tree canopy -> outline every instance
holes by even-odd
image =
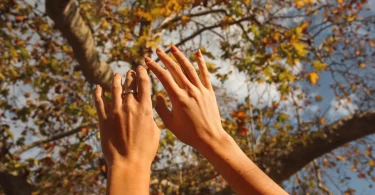
[[[374,137],[375,129],[375,28],[375,4],[366,0],[194,0],[129,0],[1,0],[0,8],[0,194],[56,194],[104,194],[106,166],[101,154],[96,112],[94,108],[92,93],[94,84],[101,84],[108,92],[114,71],[123,73],[143,63],[144,57],[149,56],[157,60],[153,52],[159,46],[167,51],[173,43],[195,62],[194,52],[200,49],[207,60],[221,113],[223,126],[252,160],[291,194],[355,194],[362,187],[371,190],[375,177]],[[231,194],[231,189],[214,169],[199,153],[178,141],[172,133],[156,118],[162,133],[159,152],[152,165],[151,194]],[[158,94],[166,94],[158,80],[151,74],[153,99]],[[349,183],[354,180],[362,183],[359,189]]]

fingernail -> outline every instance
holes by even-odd
[[[138,65],[137,67],[137,71],[139,69],[143,69],[145,68],[141,65]]]
[[[199,48],[197,54],[198,56],[202,56],[201,50]]]
[[[159,94],[156,96],[157,102],[158,105],[162,99],[163,101],[163,97]]]
[[[134,74],[134,70],[130,70],[132,69],[128,70],[127,74],[125,75],[128,76],[132,76]]]
[[[148,70],[148,67],[145,65],[141,65],[143,64],[139,65],[139,67],[140,65],[143,69]]]
[[[152,59],[148,57],[145,57],[145,62],[148,63],[152,61]]]
[[[172,45],[171,48],[171,52],[173,52],[174,53],[179,51],[179,50],[176,46]]]
[[[156,51],[157,53],[161,53],[163,50],[161,48],[157,48]]]

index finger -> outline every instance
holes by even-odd
[[[138,100],[141,102],[150,102],[151,104],[151,88],[149,75],[148,75],[146,70],[142,65],[138,65],[137,69],[136,69],[138,77]]]
[[[156,76],[160,81],[166,90],[169,95],[177,93],[180,89],[174,80],[168,73],[167,71],[163,69],[163,68],[150,58],[146,56],[145,61],[146,63],[150,69]]]
[[[122,88],[121,81],[121,75],[117,73],[116,73],[113,78],[112,85],[112,101],[113,109],[116,110],[120,110],[122,105],[122,99],[121,95],[123,90]]]

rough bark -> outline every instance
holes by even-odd
[[[292,175],[317,158],[347,143],[369,135],[375,133],[375,111],[369,111],[345,117],[335,122],[305,136],[301,141],[294,144],[289,152],[277,159],[274,159],[282,166],[268,166],[270,170],[269,176],[279,183],[287,179]],[[302,140],[306,140],[307,144],[304,144]]]
[[[330,151],[347,143],[374,133],[375,131],[375,111],[372,111],[346,117],[336,122],[308,135],[308,144],[303,144],[302,141],[294,144],[291,152],[286,153],[273,161],[280,162],[281,166],[268,166],[266,162],[265,165],[259,167],[270,167],[269,175],[277,182],[279,183],[288,178],[313,160]],[[94,39],[91,31],[80,15],[75,0],[46,0],[46,10],[48,15],[55,23],[57,29],[59,29],[72,47],[76,58],[84,75],[89,82],[102,85],[106,90],[110,89],[110,83],[113,72],[112,68],[104,62],[100,61],[99,55],[96,49]],[[10,174],[5,170],[0,170],[0,184],[6,194],[31,194],[32,187],[23,176],[15,176]],[[203,28],[203,31],[219,27],[220,25]],[[227,191],[229,194],[230,188],[226,188]],[[184,40],[180,43],[184,44]]]
[[[271,177],[275,182],[280,183],[293,175],[315,159],[345,144],[375,133],[375,111],[369,111],[345,117],[331,124],[324,127],[316,132],[312,132],[307,135],[298,142],[294,144],[288,153],[284,153],[284,155],[273,155],[276,157],[272,159],[272,164],[268,161],[262,161],[266,159],[270,159],[269,156],[265,156],[259,155],[257,159],[261,159],[257,163],[260,168],[267,171],[267,175]],[[228,186],[216,194],[230,194],[231,192],[230,186]],[[308,142],[306,144],[302,142]]]
[[[96,50],[95,42],[90,28],[85,22],[79,12],[79,10],[75,0],[46,0],[46,11],[48,15],[54,22],[57,29],[61,31],[63,35],[68,41],[73,48],[74,54],[85,77],[90,83],[98,84],[107,90],[109,90],[111,86],[111,79],[113,75],[113,70],[108,64],[100,60],[98,52]]]
[[[21,175],[14,175],[10,174],[5,171],[0,171],[0,185],[4,191],[5,194],[8,195],[29,195],[31,194],[34,187],[30,184],[27,181],[26,177],[25,177]]]

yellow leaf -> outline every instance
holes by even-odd
[[[366,64],[362,62],[361,64],[360,62],[360,68],[363,68],[361,69],[366,68]]]
[[[105,19],[103,19],[101,24],[101,28],[104,29],[108,29],[109,25],[108,21]]]
[[[302,23],[299,27],[296,28],[297,33],[300,34],[303,32],[310,26],[311,22],[306,22]]]
[[[295,5],[296,3],[295,7],[298,9],[302,8],[304,5],[304,4],[303,0],[295,0]]]
[[[190,17],[185,15],[181,17],[182,21],[186,22],[190,21]]]
[[[293,42],[292,44],[296,51],[299,56],[304,56],[308,54],[310,52],[304,48],[307,48],[307,45],[303,43],[299,42]]]
[[[318,96],[315,96],[315,100],[319,102],[323,100],[323,99],[320,95],[316,95]]]
[[[258,84],[261,84],[265,82],[263,79],[258,79]],[[0,74],[1,74],[1,73],[0,72]]]
[[[320,118],[320,123],[321,125],[325,125],[325,117],[321,117],[323,118]]]
[[[375,162],[373,160],[369,160],[368,163],[371,167],[374,167],[375,166]]]
[[[319,72],[326,69],[327,67],[328,66],[324,63],[319,61],[314,61],[312,64],[314,68],[315,68],[317,72]]]
[[[343,0],[337,0],[337,2],[341,4],[342,2],[343,4]]]
[[[311,83],[315,85],[316,85],[319,79],[319,75],[317,73],[313,72],[311,72],[310,74],[309,72],[308,78],[310,82]]]

